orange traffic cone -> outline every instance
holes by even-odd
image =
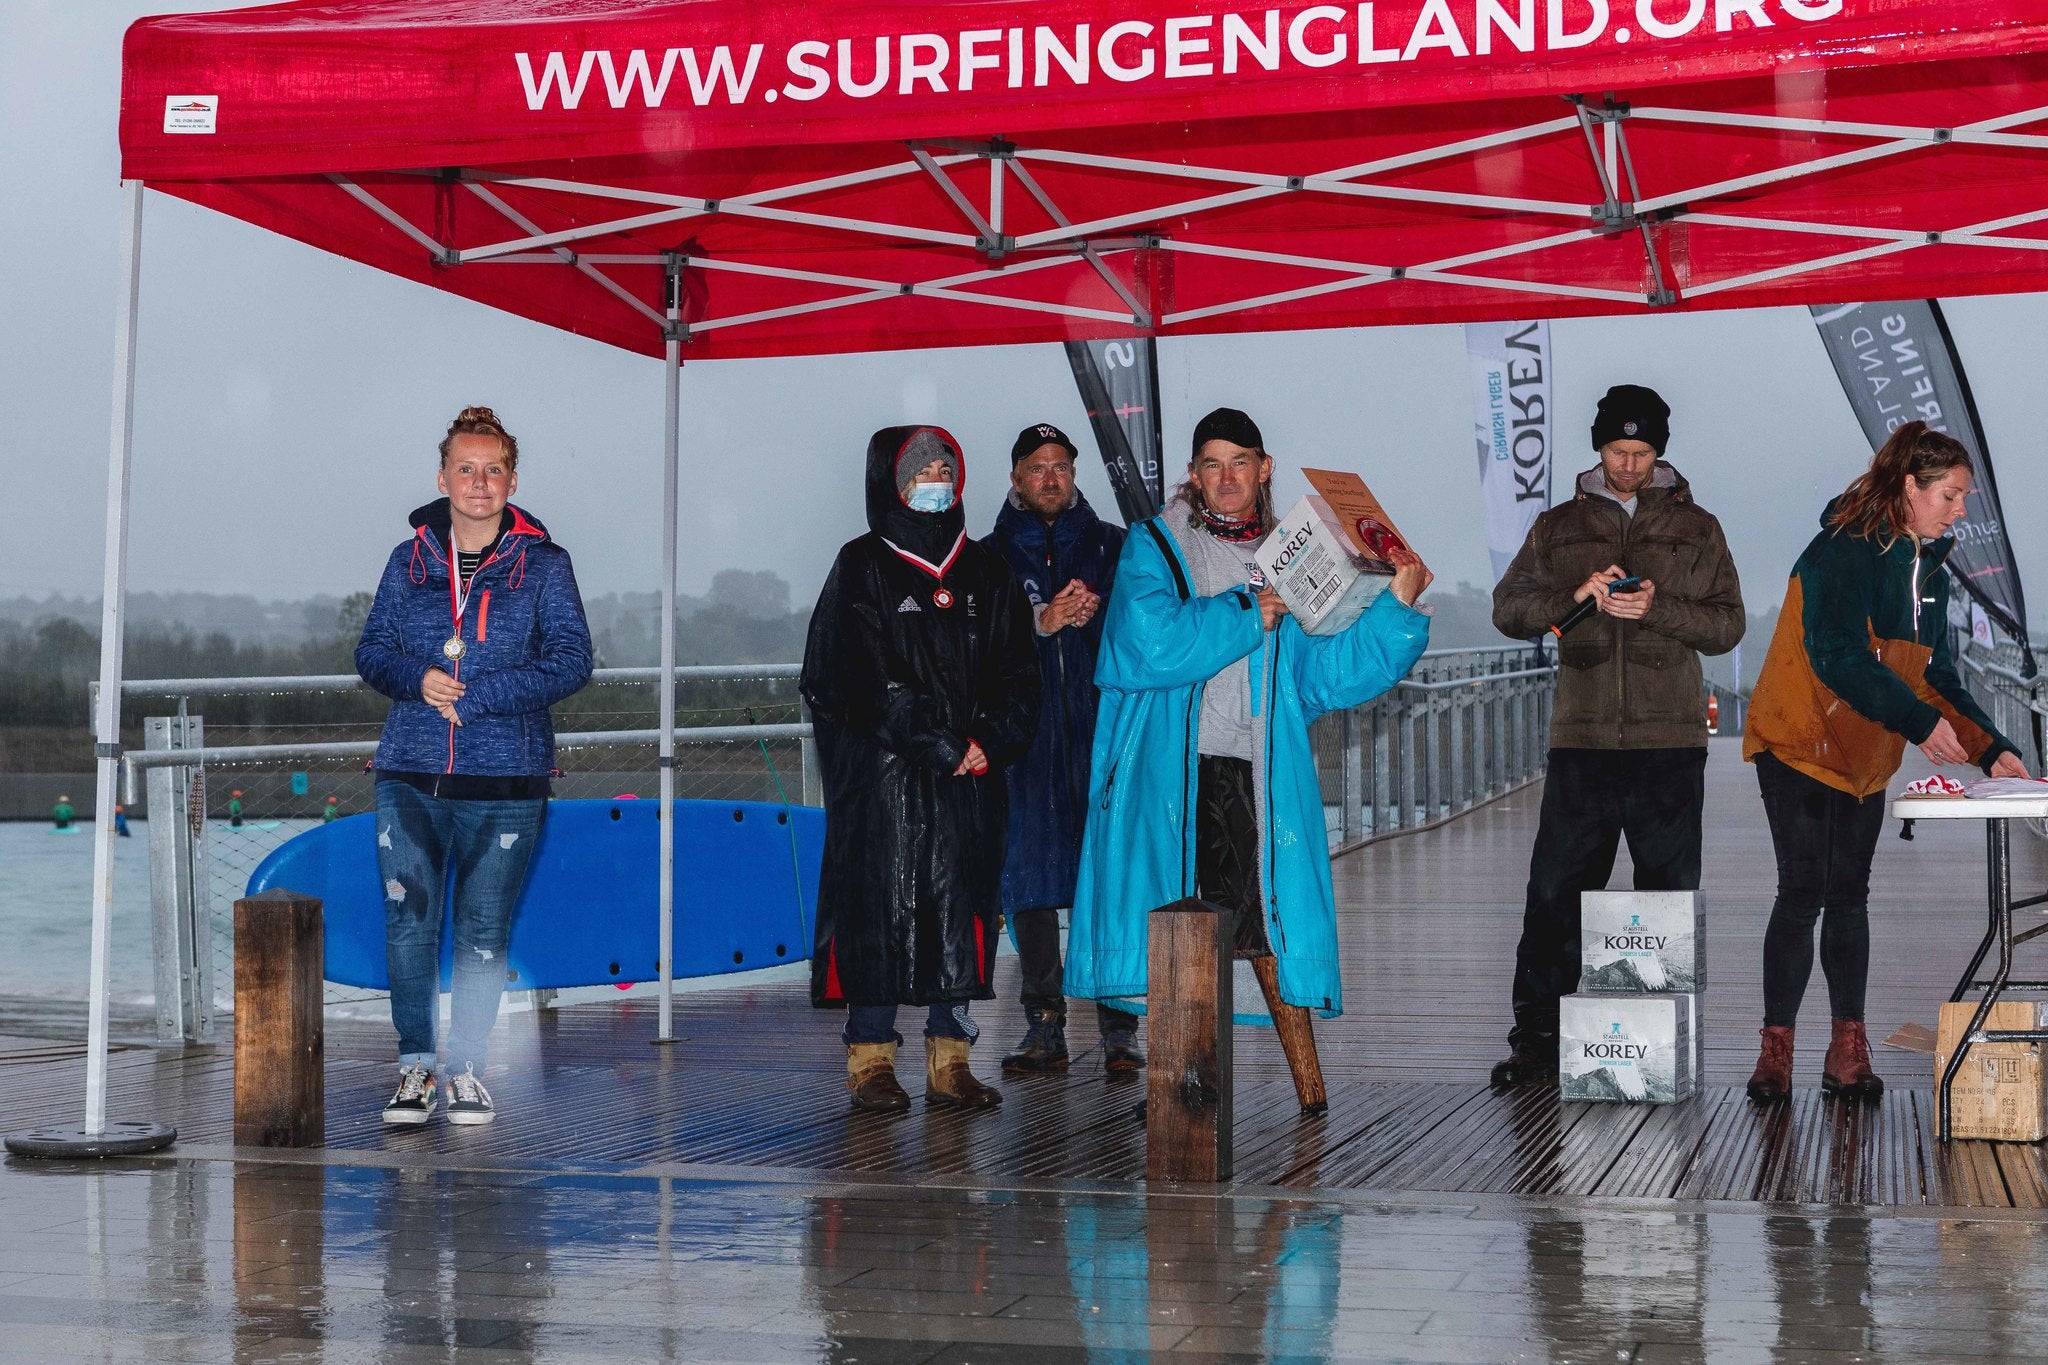
[[[1718,694],[1710,693],[1707,700],[1706,711],[1707,727],[1710,735],[1718,735],[1719,723],[1719,709]]]

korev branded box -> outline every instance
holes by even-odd
[[[1654,993],[1621,995],[1573,994],[1560,1001],[1560,1097],[1565,1100],[1649,1103],[1673,1103],[1693,1096],[1698,1085],[1695,1063],[1696,998],[1690,994]]]
[[[1408,548],[1384,508],[1359,476],[1350,473],[1303,469],[1314,491],[1296,504],[1257,549],[1258,562],[1305,632],[1315,635],[1335,634],[1354,622],[1390,582],[1395,569],[1388,555]]]
[[[1699,992],[1705,988],[1705,940],[1704,903],[1698,891],[1589,891],[1582,895],[1581,992]]]
[[[1391,572],[1373,572],[1351,546],[1327,501],[1312,493],[1299,500],[1258,547],[1255,555],[1269,582],[1275,587],[1304,631],[1312,635],[1334,635],[1352,624],[1391,581]]]

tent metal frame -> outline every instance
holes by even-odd
[[[347,174],[326,176],[338,190],[411,242],[436,266],[565,265],[644,319],[665,344],[661,798],[664,820],[673,807],[676,539],[681,352],[693,335],[910,296],[1161,332],[1226,315],[1403,280],[1656,309],[1932,245],[2048,251],[2048,238],[1997,235],[2048,220],[2048,208],[1973,223],[1909,229],[1716,212],[1709,201],[1948,145],[2048,151],[2048,134],[2011,131],[2048,118],[2048,106],[2026,109],[1948,128],[1624,104],[1572,95],[1572,113],[1360,163],[1290,175],[1022,145],[1002,139],[908,142],[901,160],[720,199],[475,168],[398,169],[385,174],[454,179],[519,234],[467,250],[440,241]],[[104,569],[99,701],[96,717],[97,798],[86,1133],[105,1131],[106,1007],[129,493],[144,182],[125,179]],[[1416,263],[1371,262],[1289,254],[1173,237],[1162,225],[1282,196],[1305,195],[1556,220],[1562,229],[1509,244]],[[716,216],[973,253],[983,265],[921,279],[887,279],[674,252],[578,253],[576,243]],[[1696,125],[1868,143],[1765,170],[1644,196],[1629,139],[1659,125]],[[1583,136],[1599,204],[1438,190],[1380,182],[1392,174],[1573,131]],[[1659,257],[1650,226],[1670,222],[1859,241],[1859,246],[1749,273],[1680,287]],[[1329,276],[1156,316],[1112,262],[1141,250],[1188,253]],[[1473,269],[1623,232],[1640,234],[1652,289],[1635,293],[1592,284],[1518,279]],[[1032,172],[1033,164],[1098,170],[1205,188],[1199,195],[1074,222]],[[961,216],[961,231],[807,211],[791,201],[906,178],[930,183]],[[681,278],[686,271],[731,272],[842,291],[815,300],[690,321],[681,315]],[[1098,275],[1124,310],[993,294],[974,287],[1040,270],[1077,265]],[[604,221],[548,232],[504,198],[503,189],[615,201],[638,211]],[[673,852],[662,841],[660,1041],[672,1040]],[[1005,193],[1012,178],[1054,226],[1010,236]],[[661,268],[665,297],[650,303],[606,271],[617,266]],[[989,166],[986,196],[977,201],[951,172],[984,161]]]

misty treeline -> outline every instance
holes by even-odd
[[[186,594],[142,602],[125,631],[123,673],[130,679],[354,674],[353,652],[371,603],[370,593],[297,604],[259,603],[255,598]],[[36,603],[19,599],[0,603],[0,726],[88,726],[88,684],[99,672],[97,603],[72,598]],[[800,661],[809,611],[792,609],[790,586],[773,572],[725,570],[715,575],[707,595],[678,600],[677,659],[682,664],[776,663]],[[190,704],[216,725],[291,726],[381,721],[387,703],[379,696],[361,691],[206,697]],[[585,599],[600,668],[654,666],[659,663],[659,594],[613,593]],[[762,722],[796,719],[795,690],[785,682],[684,683],[677,704],[687,723],[742,722],[750,708]],[[656,688],[649,684],[590,687],[554,709],[566,728],[634,728],[653,724]],[[124,704],[124,729],[176,708],[172,698],[140,698]],[[214,628],[195,631],[164,612],[184,608]]]
[[[298,603],[263,603],[250,596],[138,595],[127,633],[123,672],[131,678],[352,674],[353,650],[371,599],[363,593]],[[0,726],[87,726],[87,683],[98,671],[97,603],[82,599],[0,600]],[[676,657],[683,664],[796,662],[801,659],[808,609],[793,603],[790,585],[774,573],[728,569],[715,574],[708,594],[679,599]],[[386,708],[382,697],[360,692],[213,697],[194,703],[216,725],[306,725],[380,721]],[[653,593],[613,593],[585,598],[600,667],[654,666],[659,660],[659,596]],[[795,719],[795,693],[788,684],[752,683],[684,684],[677,704],[687,723],[743,722],[750,708],[761,722]],[[1464,582],[1452,587],[1438,583],[1424,599],[1433,604],[1432,648],[1510,645],[1491,626],[1491,593]],[[565,728],[633,728],[653,724],[653,686],[590,687],[555,709]],[[1744,663],[1745,683],[1755,678],[1776,612],[1753,618]],[[124,707],[124,726],[174,708],[175,702],[146,698]],[[1708,661],[1709,677],[1726,679],[1727,661]],[[182,624],[187,619],[207,622],[205,631]]]

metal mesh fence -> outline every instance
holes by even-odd
[[[246,894],[251,876],[266,857],[295,836],[324,822],[331,797],[336,817],[368,812],[375,807],[374,778],[361,758],[213,764],[202,769],[205,818],[201,852],[211,928],[213,992],[217,1009],[228,1009],[233,997],[233,903]],[[558,749],[554,796],[559,799],[659,798],[659,752],[656,743],[575,746],[577,733],[654,728],[658,720],[654,688],[641,683],[594,688],[606,704],[581,706],[570,716],[557,715],[558,737],[572,741]],[[801,741],[787,738],[694,744],[679,736],[675,764],[677,799],[772,801],[802,799],[804,755]],[[747,680],[747,699],[677,709],[678,727],[790,724],[802,719],[793,681],[785,679]],[[376,740],[380,726],[374,723],[236,725],[207,722],[207,748]],[[331,1006],[383,1000],[384,993],[328,983],[325,998]]]

